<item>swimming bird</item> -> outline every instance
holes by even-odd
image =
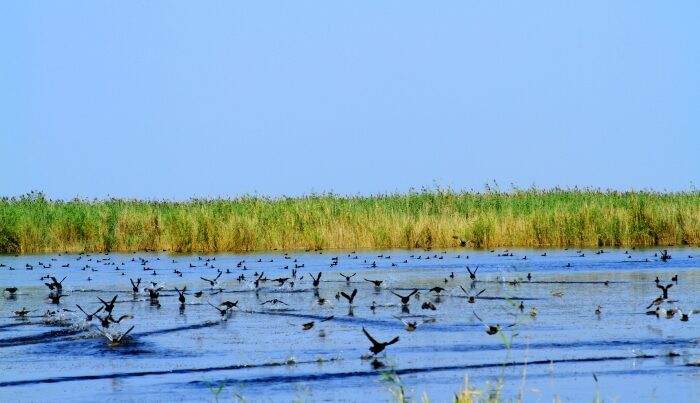
[[[462,286],[460,286],[461,290],[468,296],[468,303],[472,303],[471,304],[475,303],[475,299],[487,290],[485,288],[480,291],[475,295],[470,295],[470,293],[465,290]]]
[[[467,269],[469,273],[470,277],[471,280],[476,281],[476,274],[478,270],[479,266],[476,266],[474,272],[471,271],[468,265],[467,268]]]
[[[394,292],[395,291],[390,291],[392,294],[400,298],[403,305],[408,305],[410,301],[410,297],[419,291],[416,289],[413,290],[413,291],[406,296],[404,296]]]
[[[12,295],[13,295],[17,292],[18,288],[16,287],[7,287],[9,288],[5,288],[4,291],[8,292]]]
[[[521,312],[523,312],[525,307],[524,304],[523,300],[522,302],[521,300],[520,303],[518,307]]]
[[[202,277],[199,278],[209,283],[212,288],[216,286],[217,281],[223,273],[224,272],[219,272],[217,276],[213,279],[209,279]]]
[[[658,285],[657,283],[657,288],[661,289],[663,293],[663,298],[664,300],[668,299],[668,289],[672,287],[673,285],[674,284],[669,284],[666,286]]]
[[[380,287],[383,282],[383,280],[371,280],[364,278],[365,281],[373,283],[376,288]]]
[[[678,275],[676,274],[670,279],[673,281],[677,283],[678,281]]]
[[[350,295],[349,295],[344,292],[340,292],[340,295],[347,299],[349,304],[353,305],[352,304],[356,295],[357,295],[357,289],[354,289]]]
[[[536,307],[532,307],[529,313],[530,316],[534,318],[535,317],[537,316],[537,309]]]
[[[85,314],[87,323],[88,322],[91,322],[94,316],[98,313],[104,309],[104,307],[102,306],[97,309],[94,313],[90,314],[83,310],[83,309],[80,305],[76,304],[76,305],[81,312]]]
[[[486,333],[489,335],[493,335],[499,332],[500,331],[500,327],[498,324],[494,326],[485,324],[481,318],[474,312],[473,311],[474,316],[486,327]]]
[[[363,326],[362,330],[365,335],[373,345],[369,349],[375,356],[382,351],[388,346],[394,344],[400,340],[398,336],[388,342],[379,342],[370,335]]]
[[[432,288],[427,292],[436,292],[434,293],[439,294],[443,291],[445,291],[445,289],[441,287],[437,286]]]
[[[358,273],[353,273],[353,274],[348,276],[343,274],[344,273],[339,273],[339,275],[345,278],[347,284],[348,283],[349,283],[351,278],[355,276]]]
[[[595,314],[598,315],[600,315],[602,312],[602,307],[599,305],[598,305],[595,310]]]
[[[315,276],[314,278],[313,274],[309,273],[309,274],[313,280],[313,287],[318,287],[320,282],[320,279],[322,275],[322,272],[319,272],[316,278]]]
[[[429,301],[427,301],[422,304],[421,308],[424,310],[428,309],[431,310],[435,311],[436,310],[436,306],[431,302]]]
[[[102,303],[105,307],[105,312],[106,312],[111,315],[113,308],[114,310],[114,305],[117,299],[118,295],[115,295],[112,300],[108,303],[103,300],[99,297],[97,297]]]

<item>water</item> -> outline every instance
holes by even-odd
[[[236,393],[251,401],[389,401],[391,384],[381,380],[383,371],[397,373],[408,395],[417,400],[426,392],[434,402],[449,401],[469,376],[469,385],[485,389],[503,379],[503,396],[508,399],[523,394],[526,401],[550,401],[557,396],[568,401],[590,401],[598,392],[602,398],[620,401],[696,401],[700,395],[700,368],[692,365],[700,360],[698,315],[685,322],[645,315],[647,305],[662,293],[653,282],[657,275],[667,285],[676,273],[680,279],[668,292],[673,303],[663,302],[662,307],[700,308],[698,263],[700,256],[697,248],[671,249],[672,259],[663,263],[651,250],[607,250],[600,255],[590,250],[512,250],[508,253],[470,250],[321,252],[191,256],[149,253],[123,254],[0,256],[0,287],[19,287],[15,297],[6,292],[0,297],[0,401],[114,401],[215,400],[214,390],[223,385],[220,399],[234,402]],[[112,316],[133,315],[108,329],[117,334],[135,326],[123,344],[111,347],[97,320],[87,324],[75,303],[92,312],[102,306],[97,297],[107,300],[118,296]],[[132,296],[129,277],[163,285],[158,305],[151,304],[145,292]],[[365,357],[371,344],[361,331],[363,326],[380,342],[400,336],[399,342],[386,348],[376,361]],[[60,305],[51,304],[42,276],[66,277]],[[207,303],[216,305],[225,300],[240,301],[226,319]],[[489,324],[500,324],[509,349],[500,333],[489,336],[473,311]],[[407,311],[390,291],[405,295],[419,288],[420,299],[412,297]],[[295,264],[300,266],[294,286],[272,282],[273,278],[290,277]],[[359,290],[351,313],[345,298],[335,299],[338,291],[349,292]],[[187,285],[186,305],[181,312],[175,288]],[[486,290],[474,304],[468,303],[460,284],[470,293]],[[323,272],[316,298],[309,273]],[[199,277],[215,278],[219,269],[223,271],[215,291]],[[418,329],[410,333],[396,316],[418,323]],[[269,279],[256,290],[253,281],[257,271]],[[25,318],[16,318],[12,312],[25,307],[34,311]],[[477,280],[472,290],[467,265],[473,270],[478,264]],[[427,290],[437,285],[448,289],[439,296]],[[420,309],[426,300],[435,303],[436,311]],[[275,297],[289,305],[260,304]],[[338,273],[356,274],[348,285]],[[385,281],[379,289],[363,278]],[[302,324],[315,321],[313,328],[303,331]],[[46,310],[58,310],[55,316],[43,317]],[[528,314],[533,306],[538,310],[534,318]],[[517,307],[521,300],[525,307],[523,313]],[[330,302],[319,306],[318,297]],[[329,267],[337,255],[338,266]],[[593,313],[599,304],[602,314]],[[246,281],[236,281],[244,273]]]

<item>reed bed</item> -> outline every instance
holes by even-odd
[[[352,197],[324,194],[292,198],[241,197],[233,199],[195,199],[183,202],[114,199],[102,200],[49,200],[40,192],[17,197],[0,199],[0,253],[164,250],[181,253],[267,250],[389,248],[442,248],[460,246],[460,240],[469,241],[466,246],[481,248],[504,247],[566,247],[642,246],[700,244],[700,192],[659,193],[646,191],[630,192],[567,189],[464,192],[436,190],[360,197]]]

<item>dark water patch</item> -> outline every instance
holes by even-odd
[[[27,336],[21,336],[10,338],[0,339],[0,348],[5,347],[9,347],[27,345],[41,343],[48,343],[62,341],[68,336],[74,336],[86,332],[88,329],[81,329],[69,328],[67,329],[55,330],[35,335]]]
[[[75,381],[96,380],[113,379],[161,375],[187,374],[194,373],[204,373],[209,372],[261,368],[281,367],[292,365],[311,364],[318,363],[318,360],[309,360],[307,361],[289,361],[273,362],[261,364],[241,364],[202,368],[172,369],[168,370],[150,371],[127,372],[96,375],[85,375],[58,377],[30,380],[24,380],[0,382],[0,387],[10,387],[14,386],[69,382]],[[328,358],[322,362],[328,362],[339,361],[335,358]]]

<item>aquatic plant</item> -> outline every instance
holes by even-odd
[[[36,192],[19,197],[0,199],[0,253],[165,250],[178,253],[291,249],[355,248],[538,247],[662,246],[700,243],[700,191],[661,193],[648,191],[626,192],[585,189],[516,190],[503,192],[489,188],[484,192],[460,192],[442,189],[413,191],[407,193],[349,197],[330,194],[275,198],[246,196],[233,199],[194,199],[182,202],[178,201],[112,199],[104,200],[51,200]]]

